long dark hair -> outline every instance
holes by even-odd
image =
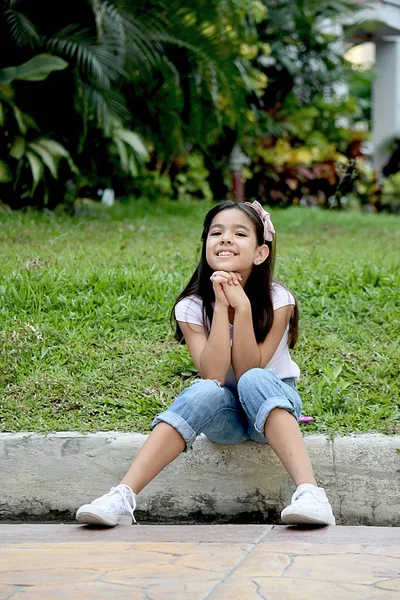
[[[274,312],[272,300],[272,294],[273,272],[275,260],[275,236],[273,242],[264,241],[264,227],[261,219],[254,209],[243,203],[237,203],[231,200],[226,200],[213,207],[205,216],[203,231],[201,236],[202,244],[201,258],[195,270],[188,283],[175,302],[171,314],[171,323],[175,330],[175,337],[179,343],[184,343],[184,337],[175,317],[175,307],[180,300],[192,295],[199,297],[203,303],[203,313],[204,323],[211,325],[213,317],[213,308],[212,303],[216,301],[210,278],[213,272],[206,259],[206,243],[211,224],[215,216],[223,210],[235,208],[245,213],[255,226],[258,245],[266,244],[269,248],[269,254],[266,260],[260,264],[253,267],[244,289],[250,301],[255,336],[258,343],[263,342],[272,326],[274,318]],[[289,347],[293,348],[297,341],[298,335],[298,308],[296,302],[289,326]]]

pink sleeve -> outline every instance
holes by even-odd
[[[284,306],[291,305],[295,305],[295,300],[293,296],[290,291],[280,284],[274,283],[272,287],[272,293],[273,309],[276,310]]]
[[[175,306],[175,317],[177,321],[185,322],[202,326],[204,327],[202,301],[195,297],[191,296],[183,299]]]

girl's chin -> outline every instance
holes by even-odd
[[[243,277],[249,274],[249,269],[244,268],[240,265],[234,261],[228,261],[224,262],[220,261],[218,262],[213,262],[210,266],[213,271],[217,271],[234,272],[239,274]]]
[[[213,257],[213,262],[218,264],[231,262],[236,264],[241,260],[236,256],[218,256]]]
[[[231,258],[223,259],[218,258],[217,260],[213,261],[212,265],[211,265],[214,270],[229,271],[239,271],[237,261],[235,265],[235,260]]]

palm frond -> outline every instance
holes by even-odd
[[[49,152],[48,149],[36,141],[31,141],[29,144],[29,148],[35,152],[39,156],[43,163],[48,169],[55,180],[57,177],[58,167],[58,163],[54,155]]]
[[[31,192],[32,197],[37,186],[42,178],[44,174],[44,165],[42,161],[36,154],[29,150],[27,150],[25,154],[26,157],[30,166],[33,182]]]
[[[114,129],[113,133],[113,137],[117,138],[124,142],[132,151],[136,156],[142,160],[148,159],[148,152],[146,147],[143,141],[140,136],[136,133],[132,131],[118,127]]]
[[[11,37],[17,46],[18,47],[34,47],[39,39],[39,35],[35,26],[23,13],[12,9],[7,9],[4,14],[5,22],[9,30]]]
[[[43,163],[50,171],[54,178],[57,178],[58,172],[58,164],[61,159],[66,159],[72,172],[78,173],[78,169],[73,161],[71,156],[67,149],[60,143],[48,137],[42,136],[28,143],[28,147],[33,150],[41,159]]]
[[[139,165],[143,165],[149,157],[146,147],[141,137],[136,133],[127,129],[115,128],[112,132],[111,138],[116,147],[120,160],[121,167],[126,173],[130,173],[133,177],[137,175]]]
[[[128,40],[145,38],[148,23],[146,14],[157,15],[157,19],[153,20],[151,32],[145,41],[146,47],[155,48],[150,68],[155,67],[150,84],[148,76],[138,66],[135,52],[131,52],[132,61],[126,71],[130,76],[130,101],[133,108],[131,126],[153,140],[158,153],[169,159],[177,152],[182,151],[185,140],[205,147],[210,140],[214,142],[216,137],[226,123],[235,128],[244,114],[240,107],[244,106],[246,92],[252,89],[247,62],[238,57],[240,45],[246,37],[237,31],[247,30],[246,35],[255,35],[255,30],[243,14],[246,5],[251,13],[251,2],[244,0],[194,0],[183,2],[179,0],[150,0],[144,3],[137,0],[113,0],[112,4],[129,12],[128,21],[133,24]]]
[[[116,64],[115,58],[112,52],[105,46],[98,44],[91,30],[78,28],[76,25],[69,25],[50,38],[47,43],[48,47],[55,53],[60,55],[73,64],[85,78],[104,88],[110,88],[112,82],[118,77],[123,74],[120,65]]]
[[[204,48],[205,44],[195,43],[189,42],[185,40],[180,40],[168,35],[160,36],[161,41],[168,45],[174,46],[188,51],[189,61],[191,64],[191,76],[199,82],[201,82],[202,90],[210,97],[215,109],[218,105],[218,96],[222,94],[226,102],[230,103],[234,102],[234,97],[240,86],[240,79],[242,84],[242,88],[246,88],[248,79],[242,79],[243,69],[238,67],[244,66],[241,61],[228,60],[224,60],[219,56],[217,61],[215,54],[208,48]]]
[[[126,122],[130,116],[126,104],[124,96],[118,90],[105,90],[82,82],[80,86],[80,102],[88,107],[89,116],[94,116],[97,124],[104,132],[106,136],[110,136],[116,122],[120,123]]]
[[[122,3],[99,0],[96,4],[100,7],[102,18],[104,41],[115,52],[121,51],[122,46],[124,50],[127,73],[133,73],[143,69],[148,73],[154,70],[162,56],[162,50],[158,40],[159,34],[165,30],[165,23],[158,15],[148,14],[143,18],[134,9],[133,3]],[[126,41],[124,45],[120,44],[122,40]]]
[[[109,4],[101,0],[94,0],[91,2],[96,24],[97,40],[99,44],[107,47],[110,52],[114,55],[116,61],[122,70],[125,61],[126,47],[127,42],[124,28],[120,16],[117,11],[111,10]]]

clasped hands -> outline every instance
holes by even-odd
[[[250,306],[249,305],[249,300],[240,282],[242,280],[242,276],[237,272],[215,271],[211,277],[213,288],[215,294],[216,304],[228,307],[231,307],[236,310]]]

